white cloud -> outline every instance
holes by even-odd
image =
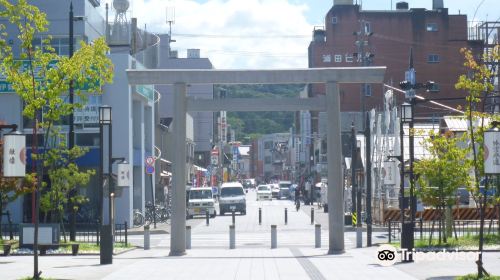
[[[175,6],[175,23],[172,28],[173,38],[178,42],[172,43],[172,48],[179,50],[180,57],[185,56],[187,48],[200,48],[202,57],[209,57],[215,67],[219,69],[240,68],[287,68],[292,67],[307,68],[307,48],[311,38],[312,27],[307,21],[305,15],[309,8],[306,4],[290,3],[286,0],[207,0],[202,3],[191,0],[168,1],[164,0],[133,0],[131,7],[133,17],[137,17],[139,26],[143,28],[145,23],[148,30],[157,33],[168,33],[168,26],[166,22],[166,6]]]

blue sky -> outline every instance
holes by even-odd
[[[167,7],[175,7],[175,22],[172,27],[173,37],[176,41],[171,47],[178,51],[180,57],[185,57],[187,48],[200,48],[202,57],[209,57],[215,67],[220,69],[251,68],[307,68],[307,48],[311,38],[313,27],[324,24],[324,17],[333,4],[333,0],[131,0],[131,15],[138,18],[139,26],[147,26],[148,30],[159,33],[167,33],[166,14]],[[475,20],[500,20],[499,0],[444,0],[444,6],[449,9],[449,14],[467,14],[470,21],[475,14]],[[364,10],[389,10],[398,0],[358,0]],[[432,0],[408,0],[410,8],[432,8]],[[112,0],[103,0],[111,4]]]

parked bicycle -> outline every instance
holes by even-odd
[[[154,208],[151,202],[147,202],[146,207],[145,224],[148,225],[154,222],[159,223],[169,223],[170,217],[170,211],[165,206],[161,205],[154,205]]]
[[[139,227],[143,226],[145,222],[145,218],[141,211],[138,209],[134,209],[133,216],[133,227]]]

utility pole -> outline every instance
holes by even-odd
[[[357,192],[356,177],[355,171],[356,167],[356,161],[357,157],[356,153],[357,149],[356,142],[357,142],[356,137],[356,133],[354,123],[353,121],[351,128],[351,215],[355,215],[356,211],[356,190]],[[353,224],[351,225],[354,227],[357,225]]]
[[[74,20],[73,7],[72,2],[70,2],[69,21],[69,58],[73,57],[74,41],[74,25],[73,27]],[[69,151],[74,147],[75,143],[74,118],[74,110],[75,109],[71,108],[71,112],[69,116],[69,125],[68,146]],[[76,213],[73,209],[73,204],[70,199],[70,203],[69,203],[71,211],[70,220],[70,241],[76,241]],[[74,95],[73,80],[69,80],[69,102],[72,106],[74,103]],[[73,197],[75,194],[76,190],[74,187],[70,192],[70,196]]]
[[[366,147],[365,151],[366,165],[366,213],[367,237],[367,247],[372,247],[372,196],[371,163],[371,128],[370,115],[369,111],[366,115],[365,137],[366,141],[365,145]]]
[[[366,192],[365,208],[366,208],[367,219],[366,223],[369,224],[369,231],[367,227],[367,245],[371,247],[371,170],[368,169],[371,168],[370,158],[369,137],[369,121],[368,116],[366,116],[367,120],[366,125],[364,120],[366,113],[366,97],[371,95],[371,86],[367,84],[362,84],[360,93],[362,129],[365,134],[366,139],[365,152],[366,158],[365,179],[367,191]],[[356,57],[363,67],[371,65],[374,55],[371,53],[366,51],[365,47],[369,48],[369,37],[373,35],[371,31],[370,23],[364,20],[360,20],[360,27],[359,31],[352,32],[356,37],[355,45],[357,46],[357,52],[352,56]],[[361,206],[362,208],[362,186],[356,186],[356,194],[351,195],[354,197],[357,195],[356,200],[353,200],[353,208],[356,208],[357,212],[357,223],[356,227],[357,247],[362,247],[362,219],[361,215],[362,211]],[[356,150],[356,157],[357,155],[357,148],[355,142],[353,150]],[[368,186],[370,189],[368,192]],[[355,173],[354,168],[353,171]]]

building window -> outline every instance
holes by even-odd
[[[363,87],[363,91],[364,95],[368,97],[371,96],[372,96],[372,88],[370,84],[365,84],[361,87]]]
[[[371,27],[370,22],[364,22],[363,27],[364,25],[364,30],[365,34],[367,34],[371,33]]]
[[[440,59],[439,55],[435,54],[432,54],[428,55],[428,63],[439,63],[440,61]]]
[[[438,92],[440,91],[440,87],[438,83],[434,83],[431,88],[431,89],[428,90],[431,92]]]
[[[95,146],[95,147],[99,146],[99,133],[80,133],[76,134],[76,144],[79,146]]]
[[[436,23],[427,23],[426,28],[427,31],[430,32],[436,32],[438,31],[438,27]]]
[[[331,55],[329,54],[324,54],[326,55],[322,55],[322,61],[325,63],[330,63],[331,61]]]
[[[266,156],[264,161],[266,165],[267,164],[271,164],[272,161],[271,156]]]
[[[268,141],[264,143],[264,149],[267,149],[268,150],[273,148],[273,143],[272,141]]]
[[[69,54],[69,38],[67,37],[52,37],[49,42],[46,38],[42,38],[38,37],[40,38],[34,38],[32,42],[33,46],[34,47],[38,47],[42,48],[47,46],[48,45],[49,45],[53,48],[55,53],[59,55],[64,55],[68,56]],[[82,39],[77,37],[79,36],[75,36],[73,42],[74,51],[75,51],[79,48],[79,44],[78,41]]]
[[[342,62],[342,55],[335,55],[335,62],[338,63]]]
[[[345,61],[348,63],[352,63],[353,61],[353,55],[351,54],[346,54],[345,57]]]
[[[338,22],[338,18],[336,17],[332,17],[332,24],[337,24]]]

